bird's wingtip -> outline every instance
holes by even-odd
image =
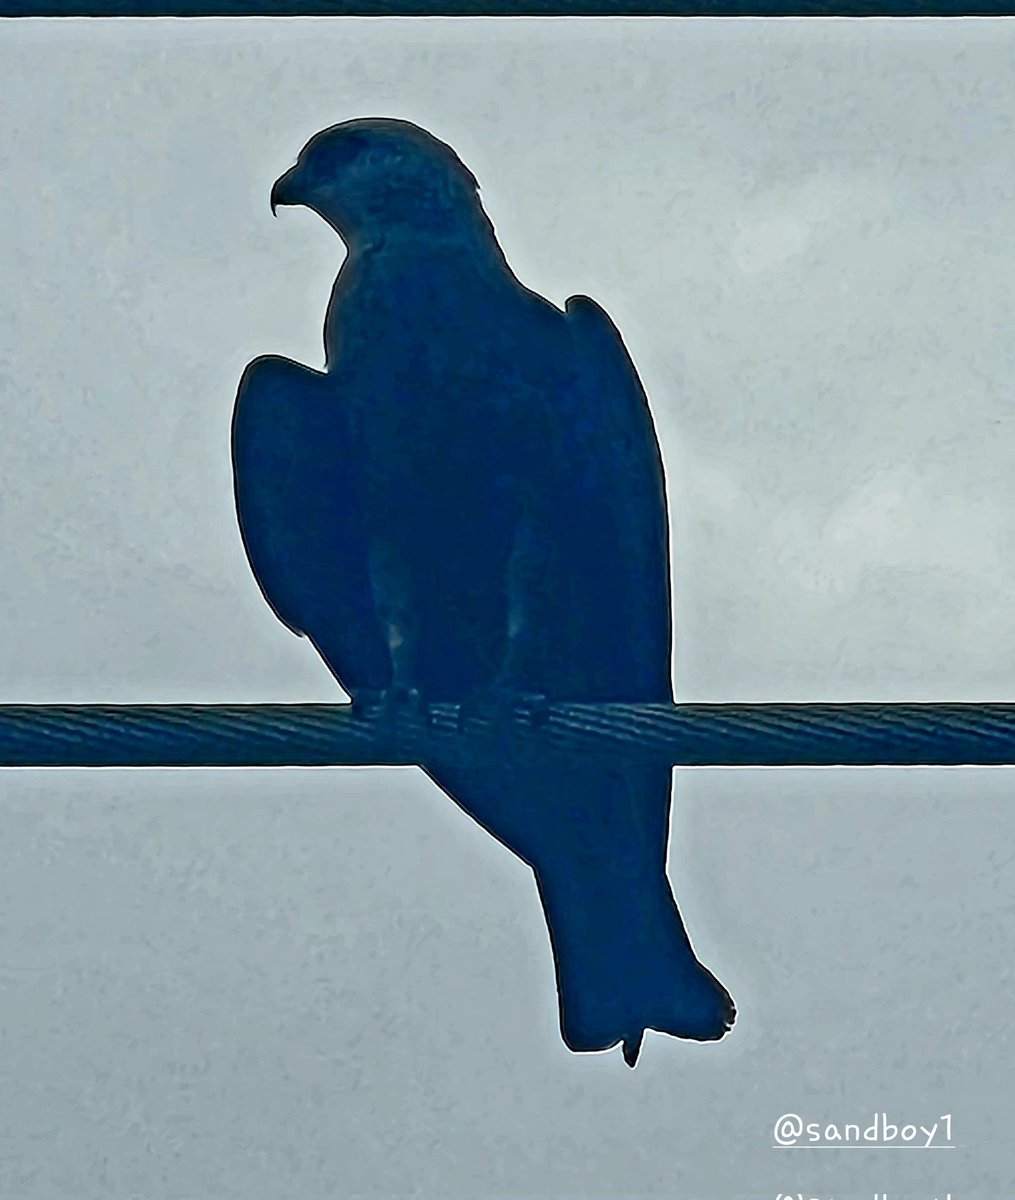
[[[567,298],[564,305],[565,312],[569,315],[577,311],[586,310],[591,307],[596,307],[594,301],[589,297],[583,294],[576,294]]]

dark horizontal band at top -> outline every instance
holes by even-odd
[[[146,17],[253,16],[613,16],[820,17],[938,17],[1015,15],[1015,0],[785,0],[552,0],[0,0],[0,17],[121,16]]]

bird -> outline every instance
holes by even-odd
[[[575,294],[560,307],[526,287],[511,270],[481,199],[478,182],[452,147],[412,121],[360,116],[315,133],[271,188],[270,207],[305,206],[329,224],[347,249],[325,315],[323,371],[276,355],[260,355],[242,373],[235,400],[231,437],[235,502],[242,541],[256,581],[278,620],[311,643],[357,711],[426,711],[436,702],[455,702],[465,716],[459,738],[469,739],[469,712],[540,712],[554,702],[672,703],[669,529],[663,463],[645,391],[617,327],[595,300]],[[575,1053],[620,1048],[633,1068],[648,1029],[691,1041],[717,1041],[734,1025],[732,997],[693,950],[667,875],[672,770],[654,763],[511,753],[482,760],[441,747],[421,767],[460,808],[532,869],[550,937],[561,1039]]]

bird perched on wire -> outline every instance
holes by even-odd
[[[263,594],[281,621],[309,639],[356,706],[380,705],[383,714],[457,700],[467,717],[472,705],[508,714],[517,702],[670,702],[671,627],[667,514],[661,459],[645,395],[617,329],[592,299],[575,295],[560,309],[523,286],[509,268],[479,197],[477,181],[449,146],[407,121],[372,118],[344,122],[315,135],[271,190],[271,206],[305,205],[331,225],[348,248],[327,309],[324,372],[272,355],[249,363],[238,388],[233,425],[235,496],[245,549]],[[646,1028],[700,1041],[720,1038],[731,1026],[735,1011],[729,995],[693,952],[665,873],[672,775],[666,766],[504,755],[483,764],[443,751],[423,768],[455,802],[533,868],[555,960],[562,1037],[573,1051],[601,1050],[621,1043],[627,1064],[635,1065]]]

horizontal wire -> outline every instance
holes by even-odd
[[[423,763],[451,754],[477,764],[507,756],[625,758],[682,766],[805,766],[992,765],[1015,764],[1015,704],[603,704],[554,704],[540,712],[508,716],[469,712],[463,725],[457,704],[433,704],[427,720],[410,710],[382,718],[376,713],[354,713],[351,705],[0,705],[0,767],[147,767],[406,765]]]

